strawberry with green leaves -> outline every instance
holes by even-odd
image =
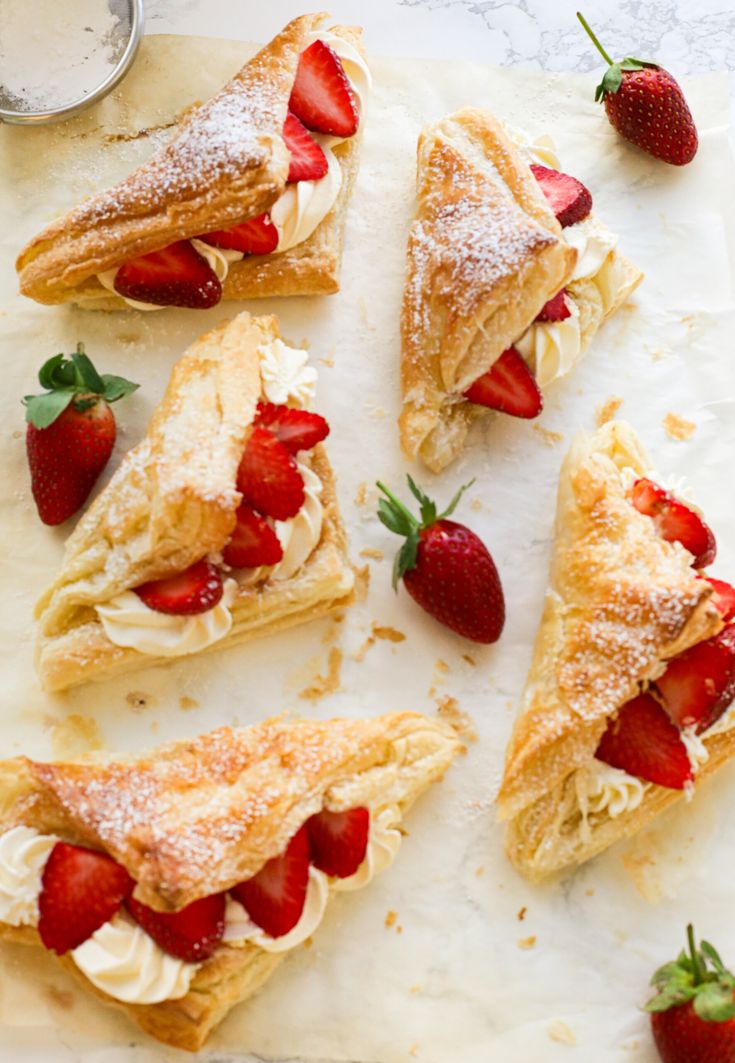
[[[31,489],[41,520],[48,525],[62,524],[83,505],[111,455],[116,437],[116,423],[110,404],[133,392],[139,386],[121,377],[98,374],[80,342],[69,360],[61,353],[46,361],[39,373],[39,383],[45,390],[43,394],[25,397],[27,429],[26,446],[31,476]]]
[[[401,578],[408,592],[421,607],[441,623],[468,639],[483,643],[494,643],[502,633],[505,617],[504,597],[497,569],[487,548],[475,533],[463,525],[447,519],[454,511],[469,483],[459,490],[448,507],[439,514],[435,505],[408,475],[409,488],[420,505],[420,521],[383,483],[376,484],[386,497],[380,500],[378,517],[390,531],[405,537],[405,541],[396,557],[393,570],[394,590]]]
[[[673,165],[684,165],[692,160],[698,148],[698,135],[694,121],[680,86],[670,73],[655,63],[629,57],[615,63],[603,48],[579,11],[577,17],[595,46],[609,66],[596,90],[595,100],[603,102],[609,122],[622,137],[653,156]]]
[[[681,952],[677,960],[666,964],[654,973],[651,983],[658,992],[644,1007],[650,1014],[653,1037],[663,1063],[735,1063],[735,977],[724,966],[716,950],[706,940],[696,945],[692,924],[687,927],[689,953]]]

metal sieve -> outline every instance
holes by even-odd
[[[103,81],[90,91],[66,104],[53,109],[37,110],[23,110],[13,106],[13,100],[0,83],[0,122],[35,125],[50,124],[74,117],[104,98],[121,81],[134,61],[144,30],[144,0],[109,0],[109,7],[118,17],[122,40],[126,40],[124,33],[127,24],[128,30],[127,39],[117,62]]]

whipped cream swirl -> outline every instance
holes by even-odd
[[[595,759],[589,767],[576,773],[575,781],[579,803],[584,815],[606,812],[611,818],[615,818],[623,813],[632,811],[639,806],[643,798],[646,786],[645,781]]]
[[[288,403],[303,408],[309,407],[314,401],[318,376],[317,369],[308,364],[308,351],[290,347],[278,338],[259,349],[261,382],[264,395],[269,402],[279,405]]]
[[[35,829],[24,826],[17,826],[0,835],[0,920],[12,926],[38,925],[38,897],[41,891],[43,870],[51,851],[59,840],[55,836],[39,834]]]
[[[177,657],[198,652],[224,638],[230,631],[233,621],[230,608],[238,592],[237,581],[228,578],[224,584],[223,595],[217,605],[203,613],[189,616],[178,616],[157,611],[148,607],[133,590],[124,592],[95,607],[108,639],[116,645],[154,656]]]

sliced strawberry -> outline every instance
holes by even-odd
[[[368,841],[370,818],[369,810],[364,807],[357,807],[344,812],[332,812],[325,809],[309,818],[306,824],[309,838],[311,857],[314,866],[330,876],[345,878],[354,874],[365,859]]]
[[[659,534],[668,542],[679,541],[693,556],[693,565],[697,568],[706,567],[714,561],[716,554],[716,543],[712,531],[700,516],[656,483],[646,478],[640,478],[633,486],[631,496],[633,504],[641,513],[654,519]]]
[[[673,722],[681,729],[695,725],[697,733],[705,732],[721,716],[735,697],[735,624],[730,624],[715,637],[695,645],[671,660],[662,676],[656,680],[656,685],[664,701],[665,708]]]
[[[219,303],[222,295],[221,283],[207,262],[194,248],[188,240],[181,240],[167,247],[126,262],[117,270],[114,280],[114,287],[117,293],[124,297],[156,305],[206,309]]]
[[[149,608],[159,612],[175,615],[196,615],[212,609],[222,599],[223,585],[220,571],[216,566],[205,560],[200,560],[184,571],[173,576],[148,582],[136,588],[135,592]]]
[[[223,550],[223,559],[229,565],[235,568],[254,568],[262,566],[271,566],[276,564],[283,558],[283,549],[276,533],[263,517],[245,504],[241,504],[237,511],[237,523],[230,539]]]
[[[197,900],[177,912],[159,912],[130,897],[127,902],[129,912],[142,929],[167,953],[189,963],[200,963],[213,954],[224,934],[226,899],[224,893],[219,893]]]
[[[236,250],[246,254],[267,254],[276,250],[279,239],[278,231],[272,222],[267,212],[227,230],[218,230],[202,235],[197,238],[211,245],[219,248]]]
[[[561,289],[555,296],[546,303],[537,316],[536,320],[544,322],[554,322],[564,320],[570,316],[571,312],[566,299],[566,289]]]
[[[106,854],[58,841],[50,854],[43,870],[41,891],[38,898],[39,916],[38,929],[43,945],[58,953],[64,953],[81,945],[101,926],[113,917],[136,885],[125,869]]]
[[[291,155],[290,166],[287,179],[290,183],[306,180],[318,180],[325,176],[328,170],[328,161],[324,152],[295,114],[289,113],[286,118],[283,128],[283,138]]]
[[[468,401],[518,417],[530,419],[539,415],[543,407],[543,396],[528,366],[516,348],[511,347],[504,351],[488,372],[474,382],[463,395]]]
[[[530,168],[539,184],[557,219],[562,227],[567,227],[584,219],[590,214],[592,207],[592,198],[590,193],[582,183],[568,174],[536,164],[531,164]]]
[[[268,428],[291,454],[295,454],[299,451],[311,449],[328,436],[330,430],[327,422],[321,415],[308,411],[270,403],[259,403],[254,423]]]
[[[350,137],[356,132],[359,120],[358,110],[349,80],[336,53],[321,40],[317,40],[301,53],[296,76],[289,103],[289,109],[308,129],[345,138]]]
[[[735,618],[735,587],[726,582],[709,577],[702,577],[713,587],[714,593],[712,597],[713,603],[721,615],[723,621],[728,621]]]
[[[682,789],[693,776],[686,748],[677,729],[659,703],[649,694],[641,694],[625,704],[609,722],[595,754],[597,759],[647,781],[673,789]]]
[[[234,887],[230,892],[246,909],[251,919],[268,934],[273,937],[281,937],[290,931],[299,921],[305,904],[309,873],[309,842],[306,827],[302,826],[289,843],[284,853],[269,860],[255,876]]]
[[[261,513],[277,520],[285,520],[296,515],[304,502],[304,485],[295,460],[285,447],[268,428],[256,425],[253,429],[238,470],[237,486],[243,497],[243,501]]]

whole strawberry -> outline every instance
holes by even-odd
[[[651,981],[659,992],[645,1006],[650,1015],[653,1035],[662,1063],[735,1063],[735,977],[726,969],[714,948],[704,940],[697,949],[693,929],[689,924],[687,931],[689,954],[682,952],[676,961],[666,964],[655,973]]]
[[[115,419],[109,404],[134,391],[139,386],[115,375],[99,375],[80,342],[70,360],[60,353],[48,360],[39,371],[39,382],[46,390],[43,394],[25,397],[27,429],[26,447],[31,476],[31,489],[41,520],[48,525],[60,525],[83,505],[110,457],[116,438]]]
[[[652,62],[630,58],[615,63],[602,47],[583,16],[578,12],[577,17],[609,67],[596,89],[595,101],[602,100],[610,123],[621,136],[653,156],[673,165],[685,165],[694,158],[698,145],[698,136],[692,115],[677,81],[663,68]]]
[[[420,521],[381,483],[376,484],[386,497],[380,500],[378,517],[388,529],[406,539],[395,559],[393,574],[394,590],[401,578],[409,593],[419,605],[437,620],[466,638],[483,643],[494,643],[502,633],[505,617],[504,597],[497,569],[487,548],[477,535],[463,525],[447,519],[453,512],[467,485],[461,488],[443,513],[437,514],[436,506],[408,475],[409,488],[420,505],[421,515]]]

